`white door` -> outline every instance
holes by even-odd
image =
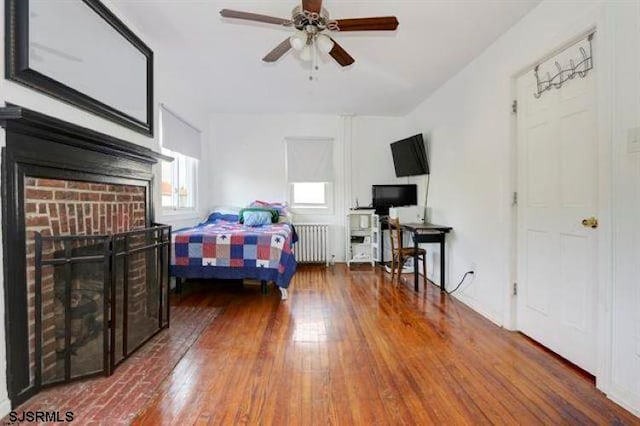
[[[597,229],[583,225],[582,220],[597,216],[598,165],[594,75],[592,69],[586,78],[576,77],[564,84],[562,88],[547,91],[538,100],[532,95],[536,90],[536,80],[532,71],[518,79],[517,147],[518,157],[518,328],[525,334],[592,374],[596,368],[596,333]]]

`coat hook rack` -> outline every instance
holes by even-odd
[[[559,62],[555,60],[555,66],[557,70],[556,74],[552,76],[549,72],[546,72],[546,79],[541,79],[539,72],[540,64],[533,68],[537,83],[537,92],[533,94],[535,98],[540,98],[543,93],[553,88],[560,89],[566,81],[574,79],[576,75],[582,78],[586,77],[588,73],[593,67],[592,44],[593,32],[587,38],[589,45],[589,51],[588,54],[584,47],[579,48],[582,58],[577,64],[573,59],[569,60],[569,68],[563,68]]]

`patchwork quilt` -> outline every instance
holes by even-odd
[[[172,236],[172,251],[170,272],[172,276],[183,278],[255,279],[275,282],[279,287],[287,288],[296,269],[296,261],[291,248],[298,239],[292,224],[278,223],[261,227],[248,227],[238,223],[219,220],[212,223],[206,223],[190,228],[174,232]]]

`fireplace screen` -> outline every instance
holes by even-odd
[[[156,226],[146,229],[105,236],[45,236],[35,233],[35,378],[36,386],[52,385],[99,374],[110,375],[114,368],[159,331],[169,325],[169,284],[168,265],[171,228],[167,226]]]

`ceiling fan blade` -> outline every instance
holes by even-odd
[[[334,43],[333,49],[329,53],[341,66],[345,67],[351,65],[355,62],[354,58],[349,55],[336,41],[332,39]]]
[[[389,16],[387,17],[355,18],[356,19],[340,19],[336,20],[339,31],[392,31],[396,30],[399,24],[398,19],[394,16]]]
[[[303,11],[306,11],[314,13],[320,13],[322,8],[322,0],[302,0],[302,7]]]
[[[239,19],[252,21],[273,24],[279,25],[288,26],[292,25],[292,21],[288,19],[274,17],[258,14],[246,12],[231,10],[227,9],[223,9],[219,12],[221,16],[227,18]]]
[[[262,60],[269,63],[275,62],[279,59],[291,49],[291,45],[288,37],[275,48],[265,56]]]

